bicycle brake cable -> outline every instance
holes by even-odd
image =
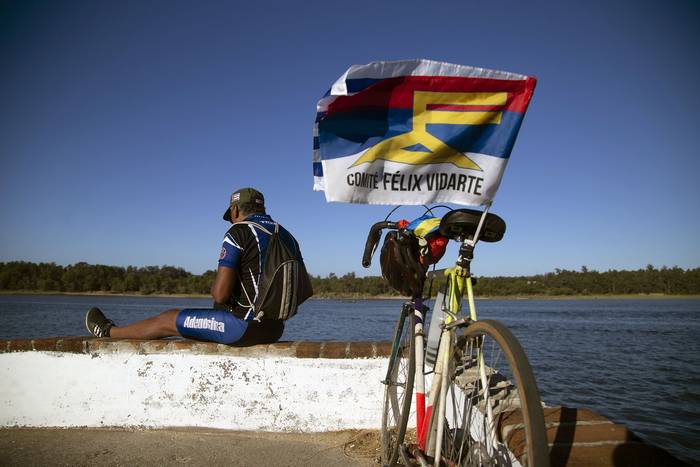
[[[384,220],[385,222],[388,221],[389,217],[399,208],[403,206],[402,205],[398,205],[392,209],[387,215]]]
[[[429,212],[430,212],[431,215],[435,215],[432,210],[438,208],[444,208],[448,210],[448,211],[452,211],[454,209],[446,205],[441,204],[431,207],[429,207],[425,205],[422,206],[427,209],[424,211],[424,215]]]

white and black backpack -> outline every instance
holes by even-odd
[[[236,224],[248,224],[258,228],[270,236],[267,247],[264,264],[262,266],[260,282],[258,286],[258,293],[253,303],[249,300],[252,310],[254,319],[259,320],[265,319],[286,320],[296,314],[298,306],[313,295],[311,282],[300,254],[297,250],[296,243],[292,241],[292,248],[285,244],[280,235],[280,226],[276,222],[274,233],[257,223],[249,221],[241,221]]]

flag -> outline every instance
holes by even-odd
[[[490,205],[497,191],[536,83],[535,78],[513,73],[425,60],[408,60],[352,65],[318,102],[313,143],[314,191],[324,191],[328,202],[400,205],[445,202],[475,206]]]

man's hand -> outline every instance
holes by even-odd
[[[214,283],[211,290],[211,294],[215,302],[223,304],[227,303],[233,290],[233,288],[237,278],[237,271],[234,269],[220,265],[218,268]]]

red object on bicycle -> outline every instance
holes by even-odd
[[[439,235],[434,235],[427,238],[426,239],[428,247],[428,254],[421,257],[421,262],[428,265],[437,263],[443,256],[446,250],[449,239],[443,236],[438,234]]]

